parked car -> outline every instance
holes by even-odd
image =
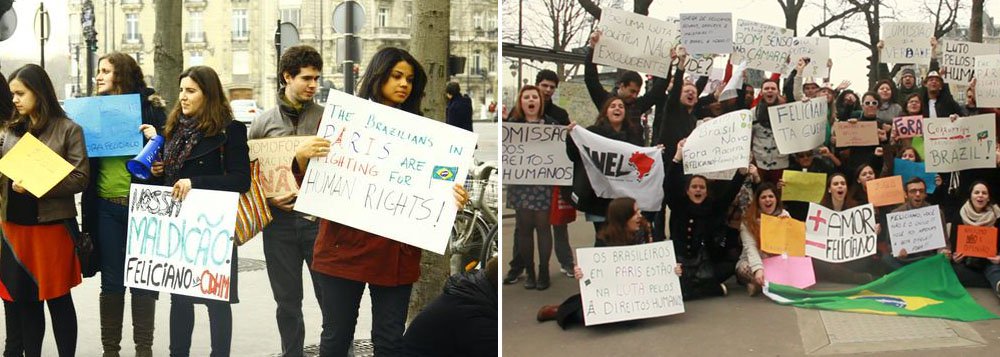
[[[231,100],[230,103],[235,119],[236,120],[248,125],[255,119],[262,114],[263,110],[257,106],[256,100],[244,99],[239,99],[235,100]]]

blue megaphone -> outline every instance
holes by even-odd
[[[136,177],[143,180],[147,180],[152,176],[151,169],[151,164],[153,163],[163,144],[164,138],[157,134],[155,137],[148,141],[140,153],[131,160],[127,161],[126,165],[127,171]]]

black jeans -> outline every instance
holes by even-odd
[[[170,342],[169,349],[171,357],[189,357],[195,320],[194,313],[194,302],[190,298],[171,294],[170,323],[169,330]],[[211,342],[211,357],[225,357],[230,355],[232,332],[232,313],[230,301],[208,301],[203,303],[207,307],[210,322]]]
[[[320,348],[320,356],[327,357],[347,356],[349,350],[352,345],[361,300],[366,284],[370,291],[372,307],[372,338],[375,356],[399,356],[404,354],[403,336],[412,284],[391,287],[381,286],[331,276],[321,273],[316,273],[321,291],[321,306],[323,318]]]
[[[14,322],[7,318],[8,333],[15,332],[7,338],[7,344],[4,355],[20,356],[19,351],[23,349],[24,356],[29,357],[41,356],[42,345],[45,331],[44,306],[47,302],[52,322],[54,335],[59,356],[75,356],[78,329],[75,309],[71,294],[67,294],[47,301],[4,302],[6,314],[14,314]],[[15,330],[10,329],[12,323],[15,323]],[[18,335],[21,341],[16,341]]]
[[[282,356],[291,357],[303,355],[305,328],[302,310],[303,292],[303,262],[307,267],[311,266],[315,241],[318,231],[318,223],[304,219],[298,215],[272,207],[273,220],[263,231],[263,246],[268,276],[273,296],[277,305],[276,318],[281,341]],[[310,268],[312,283],[317,302],[321,301],[320,292],[315,275]]]

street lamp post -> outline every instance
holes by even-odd
[[[93,58],[97,48],[97,33],[95,29],[94,6],[92,0],[85,0],[82,7],[81,25],[82,24],[84,38],[87,45],[87,58],[86,62],[87,68],[87,95],[90,96],[93,94],[93,83],[92,79],[93,73]]]

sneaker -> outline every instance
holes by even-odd
[[[573,278],[575,277],[573,270],[573,268],[569,268],[569,269],[562,267],[564,268],[560,268],[560,272],[566,276],[566,277]]]
[[[724,283],[720,283],[720,285],[722,292],[722,296],[726,296],[728,295],[728,291],[726,286]]]
[[[1000,283],[999,281],[995,287],[994,291],[998,298],[1000,298]]]
[[[510,271],[507,275],[502,281],[504,285],[509,285],[514,284],[520,280],[521,274],[519,273],[515,273],[514,271]]]

